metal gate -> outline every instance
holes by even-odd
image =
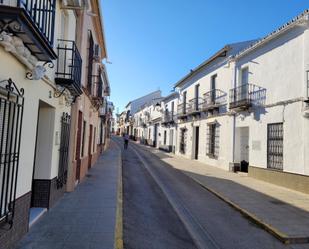
[[[69,114],[67,113],[63,113],[61,120],[61,139],[59,153],[60,151],[59,160],[58,178],[57,181],[57,188],[61,188],[66,184],[67,180],[68,164],[69,150],[70,130],[70,123],[71,119]]]
[[[19,161],[20,149],[21,133],[23,116],[24,98],[24,89],[18,89],[13,81],[10,78],[9,80],[1,81],[0,89],[0,224],[8,223],[12,226],[13,222],[16,193],[17,180]]]
[[[284,169],[283,168],[283,123],[275,123],[273,124],[268,124],[267,137],[267,167],[270,168],[280,170]]]

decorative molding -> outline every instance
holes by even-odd
[[[37,65],[38,61],[36,57],[32,55],[29,49],[25,47],[25,46],[22,40],[16,36],[15,36],[4,31],[0,33],[0,45],[4,46],[5,51],[12,53],[17,59],[29,69],[31,70]]]
[[[45,66],[48,66],[49,68],[53,68],[54,64],[50,61],[44,63],[44,64],[40,65],[38,59],[34,56],[32,55],[30,51],[24,44],[22,40],[18,37],[8,33],[4,31],[3,30],[0,34],[0,45],[3,46],[5,51],[10,53],[14,55],[29,71],[26,74],[26,78],[32,80],[37,80],[41,79],[45,76],[46,72],[46,70]]]

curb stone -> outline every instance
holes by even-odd
[[[255,215],[248,211],[242,208],[238,205],[221,194],[212,188],[209,187],[204,184],[189,174],[187,173],[182,172],[181,170],[177,169],[178,170],[189,177],[203,188],[208,191],[210,192],[223,201],[240,213],[246,218],[276,238],[280,241],[285,244],[302,244],[309,243],[309,237],[290,237],[284,233],[280,232],[280,231],[269,224],[260,219]],[[152,152],[152,150],[145,148],[148,151],[153,155],[161,160],[161,158],[156,154]],[[170,166],[174,168],[172,165],[167,162],[164,163],[166,163],[170,165]],[[144,147],[144,146],[137,144],[139,146]],[[163,153],[165,152],[159,151]]]

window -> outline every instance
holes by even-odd
[[[174,102],[172,102],[171,105],[171,114],[173,118],[174,115]]]
[[[167,135],[167,131],[165,129],[164,134],[164,145],[166,145]]]
[[[88,76],[87,89],[89,94],[92,94],[92,87],[93,69],[93,60],[94,54],[93,56],[94,50],[94,42],[92,34],[92,33],[89,29],[88,34],[88,50],[89,48],[88,55]]]
[[[268,124],[267,129],[267,167],[272,169],[283,170],[283,123],[274,123],[272,124]]]
[[[23,114],[24,100],[23,96],[18,91],[14,83],[9,79],[6,88],[0,86],[0,153],[0,227],[3,224],[8,223],[12,224],[14,215],[15,200],[16,194],[17,173],[19,166],[20,144]]]
[[[210,157],[217,158],[219,153],[219,128],[217,123],[210,123],[209,125],[208,123],[207,136],[207,147],[206,145],[207,150],[206,155],[208,155]]]

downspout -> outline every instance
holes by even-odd
[[[234,112],[233,117],[233,126],[232,130],[233,128],[232,135],[232,162],[234,165],[235,159],[235,151],[236,137],[235,132],[236,134],[236,115]],[[232,80],[233,80],[232,84],[233,88],[236,88],[236,71],[237,73],[236,66],[236,61],[235,59],[231,60],[234,62],[233,69],[232,67],[233,72],[233,76]]]

